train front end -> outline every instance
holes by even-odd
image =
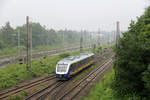
[[[68,73],[69,65],[67,63],[63,62],[58,62],[56,66],[56,78],[58,78],[60,80],[65,80],[69,78],[69,71]]]

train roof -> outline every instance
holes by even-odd
[[[74,56],[70,56],[65,58],[58,62],[58,64],[71,64],[79,61],[94,55],[94,53],[90,52],[85,52],[83,53],[78,54],[80,55]]]

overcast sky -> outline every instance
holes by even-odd
[[[46,25],[47,28],[62,29],[69,28],[67,29],[78,30],[84,29],[92,31],[92,30],[96,30],[100,27],[102,31],[103,30],[109,31],[115,29],[115,22],[120,20],[121,24],[121,30],[126,30],[129,24],[131,19],[136,20],[136,17],[142,15],[144,11],[144,10],[148,5],[148,1],[146,0],[0,0],[0,26],[4,25],[7,21],[10,21],[11,25],[14,27],[21,25],[25,23],[25,18],[27,15],[29,16],[31,21],[34,22],[39,22],[43,25]]]

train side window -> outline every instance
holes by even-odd
[[[76,68],[76,64],[74,62],[73,67],[73,72]]]
[[[75,62],[74,66],[75,70],[77,68],[77,64]]]
[[[84,65],[84,60],[82,60],[82,65]]]
[[[80,67],[79,66],[79,62],[76,63],[76,68]]]
[[[79,62],[79,67],[83,66],[82,65],[82,61]]]
[[[88,62],[88,58],[85,59],[85,64],[89,63]]]
[[[78,67],[81,67],[81,61],[78,62]]]
[[[90,56],[88,59],[88,63],[91,59],[91,58]]]
[[[91,58],[92,61],[93,57],[93,55]]]
[[[75,64],[72,64],[70,68],[70,71],[74,71],[75,69]]]
[[[85,66],[86,63],[86,59],[83,60]]]

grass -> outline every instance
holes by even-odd
[[[60,43],[62,44],[50,45],[49,46],[47,45],[34,47],[32,50],[33,53],[35,53],[43,51],[48,51],[56,49],[60,49],[69,47],[78,46],[79,46],[79,45],[78,41],[77,43],[72,44],[66,43],[64,44]],[[9,47],[2,49],[0,49],[0,54],[1,56],[14,55],[15,56],[26,53],[26,47],[24,46],[20,46],[19,49],[16,45],[16,47]]]
[[[13,86],[20,82],[22,82],[28,79],[31,79],[36,77],[45,76],[52,73],[55,73],[55,68],[58,61],[67,56],[72,55],[76,55],[80,53],[79,51],[75,51],[75,52],[66,53],[62,53],[59,55],[44,59],[41,59],[33,60],[31,64],[32,65],[30,69],[32,71],[30,72],[26,71],[26,66],[25,64],[19,65],[20,64],[8,65],[8,66],[4,68],[0,68],[0,90],[2,90]],[[91,49],[87,49],[84,51],[88,51]]]
[[[1,68],[0,71],[0,90],[2,90],[6,88],[8,88],[15,85],[19,82],[23,82],[25,80],[41,76],[47,75],[51,73],[54,73],[55,71],[55,66],[57,62],[62,58],[58,56],[60,55],[52,57],[51,58],[41,59],[36,60],[32,61],[32,66],[30,70],[33,72],[30,72],[26,71],[26,66],[25,64],[21,65],[7,65],[9,66],[5,68]]]
[[[18,52],[23,53],[25,53],[26,47],[22,46],[20,46],[18,51],[18,47],[14,47],[6,48],[0,50],[0,54],[1,56],[4,55],[2,56],[7,55],[17,55]],[[43,46],[38,46],[33,48],[32,52],[36,53],[37,52],[43,51],[47,51],[55,49],[60,49],[61,47],[61,49],[65,47],[61,44],[56,44],[58,45],[45,46],[47,45]],[[76,45],[80,45],[77,43],[71,45],[69,44],[64,44],[68,47],[72,47]]]
[[[81,100],[142,100],[140,99],[139,98],[139,97],[135,95],[133,95],[127,96],[129,95],[122,97],[121,97],[114,95],[117,93],[110,87],[112,86],[112,82],[114,79],[114,69],[113,69],[111,70],[110,71],[110,72],[104,75],[102,79],[96,84],[93,85],[93,87],[89,93],[88,96],[81,98]]]
[[[76,52],[64,53],[63,53],[59,55],[44,59],[41,59],[33,60],[31,64],[32,65],[30,69],[31,70],[30,72],[26,71],[26,65],[24,64],[20,65],[18,64],[8,65],[8,66],[4,68],[0,68],[0,91],[5,89],[8,88],[9,88],[16,85],[17,83],[22,82],[26,80],[42,76],[45,76],[52,73],[56,73],[55,72],[56,63],[64,57],[71,55],[76,55],[80,53],[80,51],[74,51]],[[93,49],[85,49],[87,50],[83,50],[86,51],[90,51]],[[91,68],[90,70],[92,70]]]
[[[18,49],[17,47],[13,47],[11,48],[7,48],[0,50],[0,54],[1,56],[4,55],[10,55],[18,52],[19,51],[24,51],[25,49],[25,47],[21,47]]]
[[[95,85],[93,89],[92,87],[92,89],[87,97],[82,98],[81,100],[115,100],[117,99],[113,99],[113,91],[110,86],[111,86],[111,83],[114,75],[114,71],[112,69],[111,72],[110,72],[103,77],[98,83],[98,84]]]
[[[78,46],[81,44],[77,42],[73,44],[71,44],[67,43],[63,44],[52,45],[48,46],[47,45],[43,46],[38,46],[33,48],[32,52],[37,53],[35,52],[45,51],[49,51],[55,49],[61,49],[65,47],[63,46],[67,46],[64,48],[69,47]],[[18,50],[18,47],[5,48],[0,50],[0,54],[1,56],[12,55],[16,55],[16,57],[18,52],[19,54],[17,55],[19,55],[26,52],[25,49],[26,51],[26,47],[22,46],[20,46]],[[104,45],[104,47],[108,47],[113,44],[107,44],[109,45]],[[87,42],[85,43],[83,44],[85,45],[89,44],[91,43]]]

